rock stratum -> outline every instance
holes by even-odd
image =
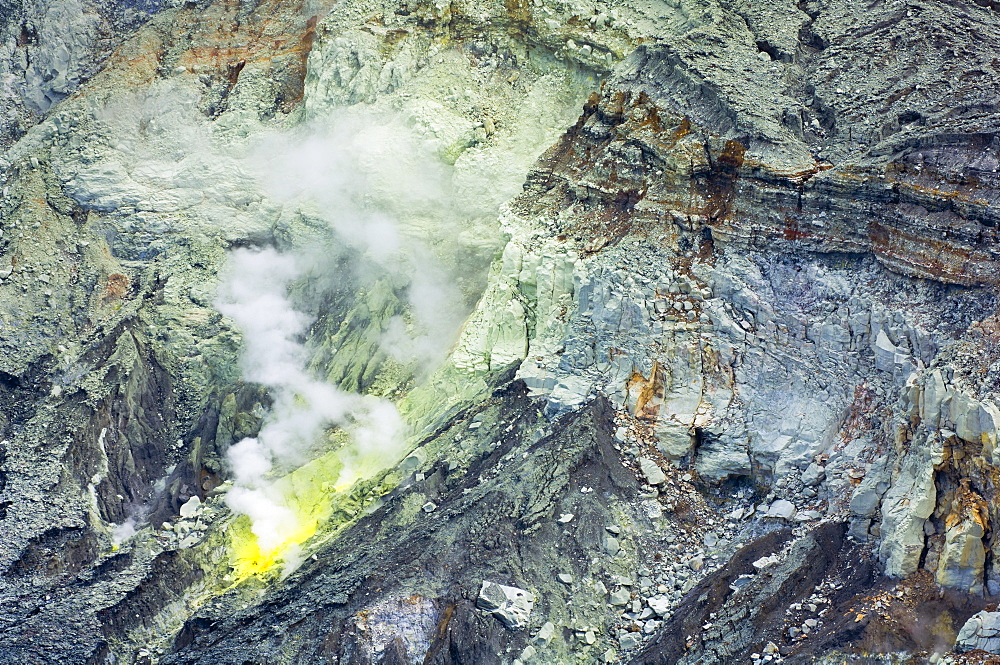
[[[3,0],[0,8],[0,474],[0,663],[440,665],[993,662],[1000,578],[1000,315],[998,311],[1000,122],[994,84],[1000,74],[1000,9],[994,1],[530,0],[383,3],[370,0],[123,2]]]

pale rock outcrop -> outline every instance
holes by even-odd
[[[654,428],[658,449],[670,459],[678,459],[688,454],[691,450],[695,443],[690,427],[688,427],[659,419]]]
[[[962,627],[958,634],[955,646],[956,651],[963,652],[981,650],[991,653],[1000,653],[1000,612],[981,611],[970,617]]]
[[[504,248],[502,257],[493,265],[489,287],[465,325],[452,361],[457,367],[470,371],[483,371],[502,368],[512,362],[524,360],[526,356],[552,352],[562,337],[563,315],[573,295],[573,261],[563,252],[549,244],[531,246],[526,239],[512,239]],[[556,380],[548,378],[545,367],[525,364],[521,375],[530,388],[549,391],[556,387]]]
[[[925,547],[924,523],[934,512],[936,502],[935,467],[943,462],[944,448],[939,436],[922,441],[913,440],[911,449],[902,459],[898,470],[893,474],[894,478],[892,485],[886,492],[881,503],[882,518],[880,528],[882,541],[879,546],[879,556],[884,562],[886,573],[891,576],[904,577],[916,571]],[[867,501],[859,500],[859,511],[867,508]]]
[[[945,517],[946,539],[938,561],[936,580],[940,585],[966,590],[975,594],[982,595],[984,588],[984,568],[986,553],[983,540],[988,524],[988,508],[983,498],[969,489],[969,479],[963,479],[961,486],[957,489],[949,511]]]
[[[949,419],[959,437],[967,442],[982,444],[984,458],[991,463],[996,464],[994,457],[1000,426],[1000,410],[995,404],[980,401],[963,392],[949,391],[951,399]]]
[[[701,476],[714,481],[721,480],[731,477],[752,477],[753,469],[750,454],[746,446],[738,439],[743,438],[736,436],[731,438],[726,437],[710,438],[705,442],[698,446],[695,462],[695,468]]]
[[[905,396],[909,407],[919,414],[921,422],[929,429],[951,429],[962,439],[970,443],[981,444],[983,457],[991,464],[995,464],[993,454],[1000,436],[1000,408],[990,401],[977,399],[964,390],[946,383],[939,368],[923,373],[920,379],[915,376],[908,383],[913,389]]]
[[[508,628],[515,630],[523,628],[527,625],[535,599],[534,594],[516,587],[502,585],[484,580],[477,599],[477,607],[491,613]]]
[[[873,505],[879,489],[891,482],[881,501],[880,554],[890,575],[905,576],[915,571],[926,544],[927,521],[941,509],[945,537],[933,571],[939,584],[980,594],[984,592],[986,547],[983,541],[991,520],[990,511],[979,495],[969,489],[968,479],[949,498],[952,506],[938,507],[937,472],[947,464],[953,464],[952,456],[964,457],[966,445],[986,464],[993,464],[1000,419],[996,405],[988,401],[976,399],[967,392],[948,383],[940,369],[910,372],[900,393],[899,410],[918,425],[913,433],[897,440],[900,467],[888,479],[885,474],[870,473],[855,491],[850,505],[853,515],[852,534],[865,539],[866,523],[863,518],[874,514]],[[899,379],[898,364],[883,367]],[[946,445],[958,448],[959,452],[946,454]],[[886,336],[880,332],[882,342],[891,344]]]
[[[37,661],[55,626],[72,662],[132,661],[147,635],[164,640],[164,662],[255,658],[320,659],[356,648],[344,619],[365,616],[388,584],[419,587],[441,658],[480,663],[511,661],[507,631],[468,608],[466,580],[500,571],[539,586],[553,615],[538,663],[599,657],[642,645],[640,633],[581,629],[585,646],[566,643],[565,607],[588,612],[574,585],[554,587],[553,570],[582,581],[601,568],[650,565],[650,588],[666,561],[644,561],[644,541],[677,517],[636,497],[635,475],[621,470],[629,446],[654,446],[725,502],[745,502],[749,483],[784,499],[734,510],[733,528],[758,529],[761,517],[825,519],[825,540],[786,558],[756,555],[730,563],[771,561],[758,585],[780,568],[801,581],[813,575],[812,558],[828,554],[833,573],[845,514],[857,539],[873,542],[891,575],[909,575],[924,561],[940,583],[975,593],[999,575],[983,553],[996,522],[993,491],[998,423],[995,340],[998,157],[993,89],[1000,24],[988,3],[877,3],[861,14],[851,3],[682,0],[667,3],[509,2],[171,3],[78,94],[49,107],[98,68],[93,14],[78,0],[49,0],[1,17],[0,92],[49,115],[1,158],[0,369],[0,515],[9,536],[2,550],[4,615],[0,660]],[[233,586],[174,636],[197,602],[187,591],[213,588],[194,546],[178,557],[153,542],[118,558],[103,553],[105,523],[153,496],[162,476],[193,461],[188,476],[164,478],[160,517],[192,512],[190,492],[210,492],[226,471],[201,461],[203,451],[254,423],[265,396],[235,397],[237,338],[213,310],[213,287],[228,246],[327,247],[338,205],[294,205],[265,193],[241,160],[265,131],[316,127],[351,115],[398,120],[445,170],[445,201],[413,209],[390,193],[401,162],[416,154],[385,132],[364,197],[467,279],[463,303],[478,301],[440,383],[490,395],[500,371],[517,364],[521,386],[461,405],[434,392],[422,451],[401,466],[408,478],[368,533],[324,533],[325,556],[304,575],[275,580],[276,594]],[[387,306],[407,282],[402,278],[342,310],[324,301],[325,325],[352,327],[371,344],[350,344],[318,327],[309,340],[372,379],[364,385],[393,396],[407,389],[409,376],[375,382],[381,318],[410,313]],[[744,662],[763,627],[742,616],[720,625],[677,632],[683,649],[635,655],[641,662]],[[527,592],[484,582],[481,602],[509,625],[529,622]],[[592,570],[527,562],[579,549]],[[571,420],[590,402],[594,414],[580,429],[552,431],[545,418]],[[0,121],[14,138],[36,118],[16,111]],[[655,595],[658,617],[693,585]],[[593,440],[569,468],[558,446]],[[602,524],[628,520],[620,538],[599,536]],[[697,555],[684,571],[715,568],[714,557]],[[451,559],[456,545],[479,548],[467,562]],[[556,527],[532,516],[579,513]],[[614,592],[615,607],[629,607],[632,586]],[[607,433],[625,422],[630,435],[610,444]],[[645,465],[650,483],[675,473]],[[396,647],[383,660],[421,659]],[[446,606],[456,613],[440,625],[431,614]],[[49,561],[68,574],[43,580]],[[320,357],[315,368],[330,371],[340,362]],[[500,401],[505,417],[482,417]],[[777,582],[754,597],[772,600]]]
[[[869,530],[872,520],[879,508],[883,497],[890,486],[890,475],[886,470],[889,460],[889,456],[882,456],[874,462],[868,472],[853,491],[849,505],[851,520],[850,530],[853,537],[862,542],[869,540]]]

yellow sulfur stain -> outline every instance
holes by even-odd
[[[237,583],[257,574],[261,574],[287,563],[290,557],[299,555],[299,548],[315,535],[321,526],[339,520],[346,524],[358,510],[357,501],[349,491],[359,481],[370,478],[398,460],[358,454],[348,446],[325,454],[275,481],[271,490],[294,515],[296,523],[281,544],[268,550],[262,550],[246,516],[238,517],[230,528],[231,548],[231,565]]]
[[[253,575],[263,573],[285,562],[285,558],[315,534],[320,524],[328,519],[333,512],[333,495],[350,487],[350,483],[334,487],[332,480],[340,476],[343,465],[337,452],[330,452],[308,463],[277,480],[272,487],[272,491],[293,514],[296,522],[289,535],[277,547],[261,550],[248,518],[240,517],[232,527],[232,564],[237,580],[242,580]]]
[[[242,580],[256,574],[264,573],[282,563],[293,548],[305,542],[315,533],[317,526],[315,522],[308,524],[303,524],[288,538],[275,548],[268,550],[261,550],[256,537],[250,529],[249,521],[245,518],[241,518],[243,534],[233,540],[232,563],[237,580]]]

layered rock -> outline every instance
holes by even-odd
[[[844,649],[922,652],[953,641],[959,625],[1000,589],[996,561],[998,397],[996,109],[991,90],[998,22],[992,9],[972,3],[875,4],[860,16],[851,4],[683,1],[662,5],[550,2],[185,4],[107,21],[114,39],[95,38],[102,10],[53,2],[29,25],[26,6],[4,17],[8,99],[0,218],[0,518],[11,535],[1,550],[2,656],[14,661],[111,662],[242,662],[252,658],[369,663],[727,661],[766,656],[839,658]],[[282,485],[324,523],[284,571],[242,573],[227,549],[249,529],[224,508],[227,447],[259,430],[271,401],[265,390],[241,383],[236,332],[213,308],[218,273],[231,246],[269,246],[319,257],[290,294],[312,318],[309,370],[341,387],[400,400],[419,433],[405,462],[349,489],[334,487],[329,456],[288,475]],[[287,160],[253,161],[269,136],[278,144],[314,140],[325,155],[348,143],[364,191],[305,202],[281,194],[317,174]],[[444,348],[454,330],[433,324],[473,308],[447,361],[434,367],[404,358],[386,340],[425,326]],[[338,218],[347,211],[394,219],[405,242],[422,247],[396,264]],[[504,623],[472,606],[483,579],[534,596],[533,612]],[[436,264],[455,295],[422,320],[418,273]],[[924,637],[899,625],[936,615],[940,634]],[[412,185],[430,182],[442,193],[415,197]]]
[[[967,651],[980,650],[992,653],[1000,652],[1000,632],[997,627],[998,613],[983,611],[977,613],[964,624],[958,638],[956,646],[961,651]]]

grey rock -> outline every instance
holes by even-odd
[[[814,486],[819,484],[825,477],[825,468],[813,462],[809,465],[802,474],[801,478],[803,483],[807,486]]]
[[[534,641],[539,644],[546,644],[553,639],[555,631],[555,626],[551,621],[546,621],[537,632],[534,638]]]
[[[694,443],[694,439],[688,427],[661,421],[656,424],[654,431],[657,438],[657,448],[669,459],[678,459],[688,454]]]
[[[766,513],[768,517],[784,519],[792,519],[796,513],[796,508],[791,502],[783,499],[779,499],[771,504]]]
[[[883,371],[891,372],[894,370],[897,353],[897,348],[891,341],[886,334],[884,330],[880,330],[873,341],[872,348],[875,354],[877,368]]]
[[[892,480],[892,485],[884,494],[881,501],[882,520],[880,525],[881,541],[879,548],[880,557],[885,563],[885,570],[889,575],[904,576],[917,570],[925,542],[924,521],[932,515],[937,501],[937,491],[935,481],[935,467],[941,463],[944,453],[943,444],[938,439],[926,438],[913,442],[912,449],[904,459],[898,473]],[[972,544],[967,538],[962,541]]]
[[[641,644],[641,639],[637,634],[631,633],[626,633],[619,637],[619,646],[622,650],[627,651],[638,648]]]
[[[402,472],[407,473],[414,471],[424,465],[426,461],[426,451],[420,448],[413,451],[399,463],[399,467]]]
[[[751,563],[753,567],[758,570],[762,570],[780,562],[780,558],[776,555],[769,555],[756,560]]]
[[[483,581],[477,600],[477,607],[490,612],[508,628],[514,630],[521,629],[527,625],[535,599],[532,593],[515,587],[507,586],[487,581]]]
[[[631,599],[631,592],[626,588],[622,588],[612,593],[609,599],[609,603],[614,606],[623,606],[629,603]]]
[[[730,588],[735,592],[737,592],[741,590],[749,584],[752,580],[754,576],[745,574],[738,577],[730,584]]]
[[[695,468],[701,476],[714,480],[722,480],[730,477],[750,475],[752,473],[750,455],[744,444],[728,439],[717,439],[707,442],[698,448],[695,463]]]
[[[658,616],[663,616],[669,612],[671,605],[670,597],[660,594],[646,599],[650,610]]]
[[[882,453],[853,497],[851,533],[869,538],[892,576],[913,572],[926,550],[940,471],[928,437],[948,440],[953,459],[975,488],[997,456],[996,374],[977,321],[995,310],[997,154],[991,81],[996,80],[997,13],[970,3],[918,3],[913,12],[880,2],[859,13],[851,3],[750,0],[596,4],[532,2],[512,32],[504,3],[463,4],[460,21],[493,52],[456,33],[454,49],[436,43],[453,10],[427,2],[413,12],[377,12],[361,1],[315,2],[318,26],[280,2],[266,16],[270,29],[254,33],[254,13],[210,6],[213,31],[192,31],[182,2],[9,1],[0,12],[0,156],[3,266],[18,265],[0,284],[0,436],[12,439],[3,445],[2,652],[19,662],[47,662],[36,647],[60,628],[64,662],[135,661],[131,635],[178,646],[162,662],[214,661],[253,648],[259,661],[278,658],[260,634],[283,631],[282,659],[313,663],[314,608],[385,572],[380,562],[426,575],[421,558],[446,558],[456,542],[487,544],[495,524],[522,523],[510,548],[489,548],[461,580],[502,569],[518,579],[549,579],[565,567],[546,538],[579,537],[585,560],[601,558],[604,519],[648,520],[634,510],[633,474],[602,467],[593,492],[561,497],[573,443],[543,428],[518,438],[535,405],[505,401],[513,418],[483,417],[451,432],[448,422],[485,406],[494,376],[510,364],[550,416],[576,416],[606,397],[614,406],[599,422],[627,425],[672,458],[686,457],[707,484],[737,474],[766,486],[797,475],[814,488],[810,461],[829,452],[828,512],[841,515],[852,488],[843,463]],[[350,526],[322,543],[321,561],[352,563],[266,581],[267,612],[220,597],[202,605],[191,643],[169,639],[183,620],[187,567],[219,580],[228,564],[188,526],[151,536],[190,547],[171,567],[149,568],[159,546],[139,536],[134,550],[110,555],[102,524],[122,523],[130,502],[151,498],[157,525],[190,494],[227,477],[220,456],[267,395],[242,396],[227,414],[217,403],[242,378],[233,356],[240,339],[213,309],[214,287],[227,246],[319,247],[330,226],[324,216],[258,191],[230,157],[275,127],[334,112],[367,114],[377,104],[403,114],[455,169],[460,205],[420,205],[406,223],[451,209],[473,246],[455,254],[418,223],[417,236],[450,262],[474,252],[485,260],[460,272],[460,303],[481,301],[430,400],[413,414],[428,454],[401,467],[431,471],[423,489],[446,508],[413,525],[408,511],[426,501],[406,483],[379,508],[384,529]],[[379,370],[384,321],[416,321],[407,303],[345,308],[309,293],[315,348],[309,371],[351,390],[402,395],[410,379]],[[938,579],[971,590],[983,576],[980,532],[965,525],[942,534]],[[496,641],[468,626],[493,624],[460,607],[448,638],[462,662],[493,663]],[[589,228],[617,189],[644,192],[639,206],[614,204],[614,228]],[[737,619],[729,646],[705,637],[715,659],[745,662],[738,645],[750,639]],[[587,465],[616,457],[594,426],[573,435],[588,442]],[[915,64],[902,73],[880,61],[870,35],[899,43],[890,58]],[[480,485],[468,484],[441,455],[485,466]],[[696,578],[686,568],[662,580],[673,598]],[[67,575],[45,577],[33,569],[50,552]],[[247,62],[196,54],[228,52],[229,28]],[[559,156],[526,175],[537,155],[557,139]],[[829,445],[843,424],[860,443],[850,450]],[[128,280],[124,295],[104,302],[109,275]],[[538,48],[560,51],[522,68],[520,54]],[[645,237],[647,214],[666,222],[662,238]],[[580,512],[572,529],[551,524],[560,509]],[[179,624],[149,637],[151,618],[169,616]],[[395,272],[385,292],[417,293]],[[131,32],[154,11],[167,13],[136,38]],[[441,588],[438,580],[405,579],[400,587]],[[592,76],[607,90],[584,108]],[[70,341],[82,350],[53,356],[53,341]],[[504,100],[489,109],[499,120],[483,117],[480,96]],[[639,374],[644,381],[642,409],[628,383]],[[490,163],[509,166],[507,178],[490,178]],[[291,62],[272,49],[291,37]],[[995,496],[988,496],[990,532],[996,531]],[[17,598],[47,598],[30,612]],[[353,606],[323,620],[350,621]],[[675,117],[692,126],[675,133]]]
[[[639,457],[639,463],[640,469],[647,482],[651,485],[656,486],[666,482],[666,476],[654,460],[644,457]]]
[[[968,619],[959,632],[954,649],[960,652],[966,652],[978,649],[992,653],[1000,653],[1000,612],[981,611]]]

